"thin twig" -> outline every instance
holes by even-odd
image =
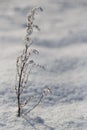
[[[26,115],[32,111],[39,105],[43,98],[43,94],[42,93],[41,97],[40,97],[38,102],[36,102],[38,103],[34,105],[31,109],[24,113],[24,115]]]

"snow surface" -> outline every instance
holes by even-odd
[[[87,130],[87,0],[28,0],[0,0],[0,130]],[[27,94],[34,93],[40,94],[42,88],[49,87],[53,93],[44,98],[41,104],[33,111],[32,111],[30,115],[19,118],[17,116],[17,103],[16,96],[14,88],[15,83],[16,67],[16,58],[23,49],[23,41],[25,34],[26,22],[26,18],[27,14],[32,8],[37,6],[42,6],[43,12],[36,16],[36,21],[39,25],[42,31],[39,32],[35,31],[33,35],[33,39],[34,43],[33,43],[32,47],[38,49],[40,53],[39,56],[34,57],[36,62],[45,66],[46,70],[44,71],[40,69],[33,70],[30,77],[30,86],[29,93],[27,90]]]

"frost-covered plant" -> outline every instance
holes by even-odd
[[[45,93],[49,91],[49,89],[43,91],[37,102],[33,107],[32,105],[32,108],[28,110],[24,113],[23,112],[24,106],[25,106],[31,101],[34,96],[34,95],[27,97],[26,97],[25,101],[22,101],[22,97],[24,90],[25,89],[26,89],[28,81],[28,79],[32,69],[33,69],[35,65],[36,66],[43,67],[41,66],[36,64],[32,58],[31,60],[31,57],[32,53],[36,54],[40,53],[36,50],[38,49],[31,49],[30,46],[32,42],[31,36],[35,27],[37,29],[39,30],[39,27],[38,26],[34,24],[35,15],[38,10],[43,11],[41,7],[37,8],[34,8],[28,16],[27,19],[27,26],[25,39],[24,44],[24,48],[20,56],[17,57],[16,66],[17,69],[16,80],[15,88],[17,96],[18,108],[18,116],[19,118],[22,114],[26,114],[28,113],[38,106],[42,99],[44,95],[44,93]]]

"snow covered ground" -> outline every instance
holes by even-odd
[[[87,130],[87,0],[30,0],[32,1],[26,0],[0,0],[0,130]],[[25,35],[26,23],[26,15],[32,8],[38,6],[42,6],[43,12],[36,16],[36,21],[39,25],[41,29],[40,32],[35,31],[33,35],[33,40],[34,42],[32,46],[40,51],[40,55],[35,57],[36,62],[41,64],[45,66],[46,70],[41,70],[37,69],[32,72],[30,79],[31,87],[29,93],[35,92],[39,94],[42,89],[48,86],[51,89],[52,93],[43,99],[42,103],[28,116],[19,118],[17,116],[17,104],[15,90],[14,91],[16,68],[16,58],[22,50],[23,46],[23,40]]]

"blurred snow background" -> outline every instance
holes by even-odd
[[[0,0],[0,130],[26,130],[28,129],[35,130],[87,130],[87,0],[30,0],[32,1],[26,0]],[[23,40],[25,35],[26,25],[26,17],[29,12],[32,8],[38,6],[42,6],[44,11],[36,16],[36,22],[41,28],[40,32],[35,31],[33,35],[33,47],[39,49],[40,55],[35,57],[36,62],[41,64],[45,66],[46,71],[38,70],[34,70],[30,77],[30,81],[31,87],[29,93],[33,92],[40,93],[42,88],[44,88],[47,86],[52,89],[52,94],[45,98],[41,104],[31,114],[32,118],[26,117],[26,119],[22,118],[20,119],[16,117],[16,113],[17,109],[16,104],[16,97],[14,87],[15,83],[16,65],[16,58],[22,50],[23,46]]]

